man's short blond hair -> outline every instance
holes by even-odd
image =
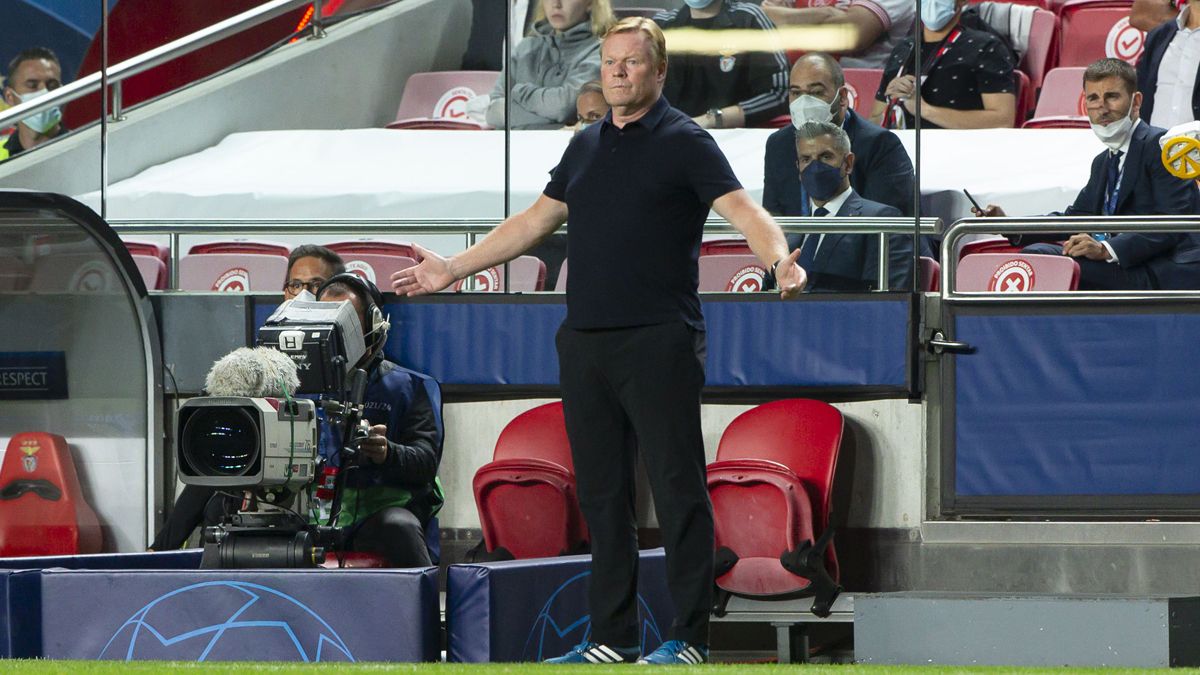
[[[640,32],[646,37],[650,47],[652,57],[658,69],[666,68],[667,58],[665,37],[660,27],[653,21],[644,17],[626,17],[617,22],[604,34],[602,41],[613,35],[624,33]]]

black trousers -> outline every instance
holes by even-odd
[[[1157,283],[1148,267],[1144,265],[1125,268],[1118,264],[1078,257],[1074,259],[1080,264],[1079,290],[1151,290],[1157,288]],[[1060,244],[1046,243],[1036,243],[1022,248],[1025,253],[1049,255],[1063,255],[1063,248]]]
[[[561,327],[557,339],[566,426],[571,446],[581,507],[591,536],[592,570],[589,593],[593,641],[624,648],[640,644],[637,595],[638,552],[635,513],[635,463],[639,451],[645,464],[666,551],[667,583],[676,611],[671,638],[707,646],[709,614],[713,592],[713,517],[705,480],[705,459],[700,423],[700,395],[704,380],[705,334],[680,322],[629,328],[583,331]]]

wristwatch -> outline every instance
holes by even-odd
[[[713,118],[713,128],[719,129],[723,129],[723,114],[721,108],[713,108],[708,111],[708,115]]]

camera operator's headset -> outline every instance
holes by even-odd
[[[369,326],[363,337],[368,340],[367,347],[369,351],[382,348],[386,341],[391,324],[388,318],[383,313],[381,307],[383,303],[382,293],[374,283],[349,271],[332,276],[317,289],[316,297],[320,298],[321,294],[330,286],[336,284],[343,284],[353,289],[361,301],[366,303],[364,310],[367,317]]]

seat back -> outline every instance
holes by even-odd
[[[979,253],[998,253],[1019,252],[1021,247],[1015,246],[1005,237],[997,235],[986,238],[977,239],[963,244],[959,247],[958,258],[961,260],[964,256]]]
[[[1014,79],[1016,83],[1016,88],[1015,97],[1016,101],[1013,125],[1013,128],[1021,128],[1034,107],[1034,92],[1027,74],[1019,70],[1014,70]]]
[[[738,254],[722,254],[718,255],[702,255],[699,259],[699,292],[756,292],[764,290],[765,269],[754,255]]]
[[[923,255],[920,259],[920,264],[919,277],[920,287],[923,292],[936,292],[940,290],[940,264],[932,258]]]
[[[1135,65],[1144,49],[1145,33],[1129,24],[1131,0],[1070,0],[1063,4],[1061,11],[1061,26],[1058,65],[1063,66],[1086,66],[1102,57],[1118,58]]]
[[[702,241],[699,254],[701,257],[709,255],[726,254],[752,254],[752,250],[746,240],[741,238],[729,238],[727,239],[717,239]]]
[[[566,429],[562,402],[553,402],[533,408],[517,416],[505,426],[497,440],[492,460],[526,459],[531,458],[556,463],[573,473],[573,464]]]
[[[875,99],[875,95],[883,75],[882,69],[860,68],[844,68],[845,84],[849,98],[848,105],[857,113],[866,119],[870,119]]]
[[[1028,74],[1032,89],[1035,94],[1043,87],[1043,82],[1057,55],[1056,51],[1059,26],[1059,19],[1053,12],[1039,8],[1034,11],[1029,30],[1027,48],[1020,65],[1021,70]]]
[[[1080,271],[1078,262],[1069,256],[1002,253],[978,253],[964,256],[959,262],[956,275],[956,291],[995,292],[1065,291],[1077,289]]]
[[[1086,118],[1086,110],[1082,82],[1085,67],[1060,67],[1047,72],[1041,94],[1038,99],[1034,114],[1035,119],[1054,116],[1070,116]]]
[[[123,242],[128,252],[132,255],[146,255],[159,258],[165,263],[169,260],[169,247],[165,245],[148,241],[122,239]]]
[[[188,250],[188,254],[215,254],[219,253],[238,254],[273,255],[288,258],[291,249],[285,244],[273,242],[238,239],[229,241],[217,241],[194,245]]]
[[[167,287],[167,268],[164,261],[155,256],[140,254],[132,254],[132,258],[143,280],[147,290],[161,290]]]
[[[368,240],[356,240],[329,243],[324,246],[344,257],[367,254],[380,255],[401,256],[416,259],[420,257],[412,245],[408,243]]]
[[[287,257],[275,255],[220,253],[186,254],[180,259],[179,276],[180,289],[193,291],[242,292],[255,291],[280,291],[287,271]]]
[[[544,290],[546,271],[545,263],[537,257],[524,255],[516,258],[507,264],[510,275],[509,292],[531,292]],[[503,292],[505,284],[505,266],[501,265],[483,270],[474,274],[475,292]],[[460,279],[447,290],[458,291],[467,290],[467,279]]]
[[[560,267],[554,290],[557,292],[565,292],[567,287],[568,260],[564,258]]]
[[[467,99],[491,93],[499,74],[494,71],[440,71],[413,74],[407,80],[396,115],[396,121],[390,127],[403,122],[417,120],[444,120],[452,122],[470,122],[466,110]]]
[[[372,254],[349,254],[342,256],[345,263],[346,270],[372,282],[382,289],[387,289],[391,287],[391,274],[416,265],[417,261],[410,257]]]
[[[0,557],[68,555],[100,552],[102,546],[102,535],[98,518],[84,498],[66,440],[61,435],[39,432],[26,432],[14,435],[9,441],[0,470]]]

